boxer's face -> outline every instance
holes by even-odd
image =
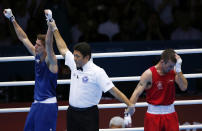
[[[36,39],[38,40],[36,40],[35,49],[35,53],[40,55],[45,51],[45,47],[41,40]]]
[[[167,63],[163,61],[162,64],[162,71],[163,73],[167,73],[174,69],[175,63],[170,60],[169,59]]]

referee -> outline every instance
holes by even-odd
[[[127,97],[121,92],[116,88],[103,69],[96,65],[91,60],[91,49],[89,45],[85,42],[79,43],[75,45],[73,55],[68,49],[65,42],[62,38],[58,30],[54,21],[47,23],[52,30],[56,41],[57,47],[60,53],[65,59],[65,64],[70,68],[71,72],[71,81],[70,90],[69,103],[69,107],[67,111],[67,131],[99,131],[99,111],[97,105],[101,98],[103,92],[109,92],[115,97],[122,102],[126,103],[129,106],[128,111],[131,115],[134,111],[133,104],[131,104]]]

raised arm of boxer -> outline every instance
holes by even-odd
[[[187,80],[184,76],[181,70],[182,60],[180,56],[176,54],[176,57],[177,61],[175,67],[176,77],[175,75],[175,80],[181,90],[183,91],[187,90],[188,84]]]
[[[35,48],[28,38],[26,34],[16,21],[11,9],[4,9],[3,14],[4,12],[5,17],[9,19],[12,23],[13,25],[18,38],[25,46],[31,54],[35,56]]]
[[[53,48],[53,33],[48,25],[48,30],[46,36],[45,42],[46,46],[46,50],[47,54],[46,60],[50,71],[54,73],[57,73],[58,72],[58,68],[57,61]],[[45,16],[48,16],[46,15],[52,11],[49,10],[44,10]]]

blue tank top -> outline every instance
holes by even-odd
[[[40,62],[40,57],[37,55],[36,54],[35,61],[35,84],[34,95],[34,99],[38,101],[42,101],[48,98],[55,97],[56,97],[56,93],[57,79],[57,73],[52,73],[49,69],[45,61],[45,60],[42,62]]]

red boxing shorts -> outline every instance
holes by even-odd
[[[152,114],[147,112],[145,115],[144,122],[144,131],[179,131],[179,126],[177,113],[175,112],[167,114]]]

